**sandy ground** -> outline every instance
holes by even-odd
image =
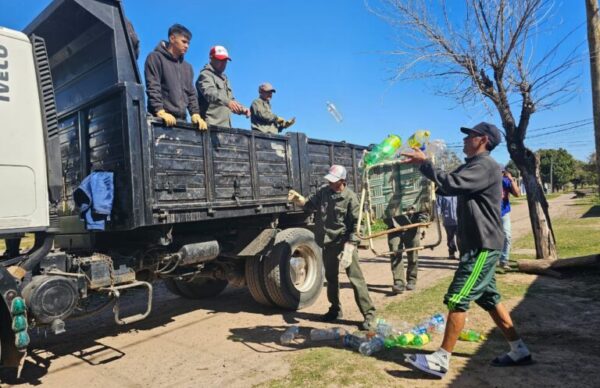
[[[140,387],[249,386],[284,376],[290,371],[285,355],[298,350],[278,345],[278,338],[288,324],[299,324],[303,330],[327,326],[317,321],[318,316],[329,308],[324,291],[314,305],[299,312],[288,312],[264,307],[254,302],[246,289],[229,288],[217,298],[201,301],[191,301],[170,294],[161,283],[155,283],[154,306],[151,316],[144,321],[127,326],[117,326],[114,322],[110,310],[98,316],[74,321],[67,321],[67,332],[59,336],[34,331],[32,346],[23,371],[23,379],[17,386],[43,385],[49,387],[79,386],[92,387]],[[407,295],[390,295],[391,275],[388,259],[375,257],[369,250],[361,250],[361,264],[375,304],[380,307]],[[446,248],[444,243],[434,250],[421,253],[418,288],[450,275],[456,266],[456,261],[445,260]],[[342,326],[354,330],[361,316],[353,300],[352,290],[343,275],[341,293],[345,316]],[[513,223],[516,237],[530,231],[526,205],[522,203],[513,207]],[[565,207],[570,196],[563,196],[551,202],[553,212]],[[143,309],[142,297],[138,297],[127,302],[131,308]],[[415,379],[400,383],[414,385]],[[380,240],[378,247],[384,249]]]

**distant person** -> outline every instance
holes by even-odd
[[[273,95],[276,91],[270,83],[263,83],[258,87],[259,97],[253,101],[250,109],[251,113],[251,126],[253,130],[259,131],[265,133],[277,134],[295,123],[295,119],[287,120],[274,114],[272,111],[270,102]]]
[[[187,115],[186,110],[190,113],[192,122],[201,130],[207,130],[207,125],[201,117],[196,94],[193,85],[193,67],[184,60],[184,55],[188,50],[192,35],[187,28],[179,24],[173,24],[168,31],[168,42],[162,41],[158,44],[154,51],[149,54],[145,63],[145,69],[146,92],[148,99],[148,112],[162,119],[165,125],[170,127],[176,124],[177,119],[186,120]]]
[[[225,47],[217,45],[211,48],[209,54],[209,63],[202,69],[196,82],[201,115],[206,121],[208,125],[231,128],[231,123],[230,114],[233,113],[250,117],[250,110],[235,100],[231,86],[227,77],[224,72],[228,63],[231,59]]]
[[[11,238],[7,238],[3,241],[5,241],[5,249],[6,247],[4,254],[6,257],[11,258],[16,257],[20,255],[20,248],[21,238],[19,237],[15,237]]]
[[[358,256],[357,247],[359,240],[356,234],[356,225],[358,221],[359,209],[359,202],[355,193],[347,187],[346,178],[346,169],[339,165],[332,165],[325,177],[329,184],[323,186],[314,194],[307,199],[292,189],[288,194],[288,199],[309,211],[315,213],[315,239],[317,243],[323,250],[323,258],[327,283],[327,297],[331,305],[327,313],[322,316],[322,321],[331,322],[343,318],[339,293],[339,257],[349,244],[352,251],[352,261],[346,269],[346,273],[353,289],[355,300],[364,318],[364,322],[360,325],[361,329],[368,330],[373,329],[376,310],[370,298],[364,277],[358,262]]]
[[[449,310],[446,327],[441,346],[436,352],[429,354],[406,354],[406,361],[416,368],[441,379],[448,371],[451,355],[460,334],[465,325],[466,315],[470,302],[474,301],[488,312],[510,345],[510,351],[492,360],[491,365],[501,367],[525,365],[532,363],[532,357],[527,347],[517,333],[509,313],[500,301],[500,295],[496,289],[495,268],[502,249],[504,238],[499,204],[502,194],[502,179],[499,166],[489,154],[499,144],[501,137],[498,129],[494,125],[483,122],[471,128],[460,128],[467,135],[463,140],[463,150],[467,157],[465,163],[450,173],[434,168],[431,162],[421,150],[414,148],[412,152],[403,153],[407,163],[421,164],[420,170],[423,175],[434,182],[443,194],[457,196],[458,235],[458,245],[461,256],[458,266],[444,299]]]
[[[458,230],[456,209],[457,205],[457,196],[451,196],[437,195],[438,216],[442,218],[442,222],[447,236],[448,258],[451,259],[457,259],[456,253],[458,252],[456,238],[457,240],[457,228]]]
[[[392,292],[395,294],[401,294],[406,290],[410,291],[416,288],[418,273],[418,249],[413,249],[420,246],[421,235],[419,226],[407,230],[388,234],[388,247],[391,252],[396,252],[391,255],[390,260],[393,279]],[[410,211],[405,214],[384,220],[389,229],[416,223],[427,222],[428,218],[426,213]],[[406,250],[406,273],[405,275],[403,255]]]
[[[511,173],[504,167],[502,170],[502,188],[501,211],[501,215],[504,234],[504,242],[502,252],[499,261],[500,267],[504,269],[510,269],[509,262],[509,258],[511,246],[511,222],[510,215],[511,207],[509,199],[510,195],[518,197],[522,194],[516,179],[513,178]]]

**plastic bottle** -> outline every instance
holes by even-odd
[[[369,152],[365,155],[364,160],[365,165],[368,166],[378,163],[394,156],[396,150],[400,148],[402,144],[401,138],[395,135],[389,135],[386,139],[376,146]]]
[[[343,345],[346,347],[353,349],[358,350],[362,343],[366,342],[368,341],[366,337],[367,336],[359,335],[355,333],[356,334],[348,334],[344,335],[343,340]]]
[[[407,141],[407,145],[411,148],[417,147],[424,151],[426,147],[426,145],[429,141],[430,135],[430,131],[426,130],[417,130]]]
[[[369,356],[384,349],[384,338],[378,335],[377,335],[370,340],[370,341],[362,343],[359,348],[359,351],[362,355]]]
[[[411,345],[416,346],[422,346],[430,342],[431,338],[428,333],[424,333],[422,334],[416,335],[411,343]]]
[[[328,111],[338,123],[342,122],[343,121],[343,117],[334,104],[329,101],[326,101],[326,106]]]
[[[290,344],[299,333],[299,327],[294,325],[287,328],[285,332],[281,335],[280,339],[280,343],[284,345],[286,345]]]
[[[430,332],[434,332],[441,333],[445,330],[445,326],[446,324],[444,316],[440,313],[435,313],[430,319]]]
[[[467,329],[462,331],[459,335],[459,339],[463,341],[475,342],[479,342],[486,339],[486,336],[483,334],[471,329]]]
[[[338,340],[347,333],[345,330],[337,327],[329,329],[312,329],[310,333],[310,339],[313,341]]]
[[[401,346],[406,346],[410,345],[413,341],[415,337],[415,334],[411,332],[409,332],[401,335],[397,340],[397,344]]]

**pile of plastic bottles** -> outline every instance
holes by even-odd
[[[473,342],[479,342],[487,339],[487,337],[482,333],[480,333],[472,329],[463,329],[459,335],[459,340]]]
[[[430,134],[429,130],[417,130],[414,134],[409,137],[404,147],[402,145],[402,141],[400,137],[396,135],[390,135],[365,155],[363,160],[365,166],[369,166],[388,160],[399,158],[401,153],[409,151],[415,147],[419,148],[424,151],[429,142]]]

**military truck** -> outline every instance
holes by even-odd
[[[213,127],[201,132],[184,122],[168,128],[147,114],[145,93],[121,1],[115,0],[55,0],[22,32],[0,28],[0,169],[0,237],[11,240],[26,233],[36,236],[32,249],[0,257],[0,349],[2,366],[17,366],[29,342],[28,329],[41,326],[57,334],[66,331],[65,319],[92,313],[113,304],[117,324],[127,324],[144,318],[151,312],[152,282],[161,278],[171,292],[186,298],[207,298],[219,294],[229,285],[247,288],[258,303],[288,309],[300,309],[313,303],[321,292],[323,281],[321,252],[314,239],[310,217],[287,201],[287,191],[292,188],[306,196],[317,190],[330,163],[343,164],[347,169],[350,188],[361,187],[357,165],[365,147],[339,142],[311,139],[301,132],[273,135],[244,130]],[[86,177],[99,173],[111,176],[113,202],[110,214],[104,216],[104,230],[87,230],[75,191]],[[147,307],[144,313],[124,317],[119,314],[119,296],[133,289],[142,289],[135,295],[146,295]]]

